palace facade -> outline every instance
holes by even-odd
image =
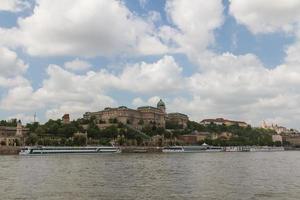
[[[165,103],[161,100],[157,103],[157,107],[147,106],[138,107],[137,109],[133,109],[122,106],[115,108],[105,108],[104,110],[96,112],[86,112],[83,116],[84,119],[89,119],[93,117],[95,118],[96,122],[100,128],[106,127],[111,124],[116,122],[120,122],[128,125],[136,129],[141,129],[146,126],[154,126],[164,128],[167,120],[171,120],[181,124],[184,129],[187,125],[188,120],[188,116],[184,114],[178,113],[172,113],[166,114],[166,108]]]

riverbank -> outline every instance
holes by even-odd
[[[267,147],[263,146],[263,147],[258,146],[252,147],[247,146],[247,147],[240,146],[236,146],[234,147],[225,147],[220,151],[229,152],[237,152],[258,151],[277,151],[281,150],[290,151],[300,151],[300,148],[290,147],[284,147],[284,149],[279,147]],[[163,148],[162,147],[148,146],[121,146],[120,148],[122,153],[162,153]],[[9,146],[0,146],[0,155],[18,155],[20,151],[21,147]],[[201,152],[205,152],[203,149]],[[197,148],[199,151],[201,150]],[[195,148],[195,146],[192,147]],[[196,146],[199,147],[201,146]]]
[[[0,146],[0,155],[18,155],[20,151],[20,147],[12,146]]]

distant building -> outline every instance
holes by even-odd
[[[228,140],[232,138],[233,136],[233,134],[229,132],[223,132],[219,134],[217,133],[212,133],[210,136],[211,139],[214,140],[219,139],[224,140]]]
[[[275,124],[268,125],[264,120],[261,126],[261,128],[265,129],[274,130],[277,134],[288,133],[291,131],[287,128],[282,126],[277,126],[279,125]]]
[[[64,124],[69,124],[70,122],[70,115],[68,114],[64,114],[62,118],[63,125]]]
[[[95,118],[97,125],[101,128],[107,127],[113,123],[120,122],[136,129],[140,129],[146,126],[153,126],[165,128],[166,120],[171,120],[180,123],[183,127],[187,126],[188,117],[186,115],[179,113],[170,113],[170,116],[166,112],[166,107],[164,102],[161,100],[157,103],[157,107],[147,106],[143,106],[136,109],[127,108],[126,106],[122,106],[115,108],[105,108],[104,110],[96,112],[86,112],[83,116],[84,119],[89,119],[93,117]]]
[[[233,134],[229,132],[222,132],[218,137],[218,139],[228,140],[232,138],[233,136]]]
[[[168,113],[166,119],[166,121],[170,121],[171,122],[180,125],[178,126],[182,126],[183,129],[187,127],[187,124],[189,120],[188,116],[184,114],[180,113]]]
[[[283,141],[289,142],[292,146],[293,145],[300,146],[300,136],[294,135],[296,136],[283,136]]]
[[[7,146],[14,146],[21,142],[22,145],[25,136],[27,136],[29,132],[29,129],[24,127],[21,122],[20,119],[18,122],[17,120],[17,125],[16,127],[0,126],[0,144],[3,144]]]
[[[283,140],[283,139],[281,135],[277,134],[276,135],[272,135],[272,141],[275,142],[281,142],[282,144]]]
[[[196,132],[198,131],[194,132],[193,134],[189,134],[183,135],[178,136],[178,140],[183,143],[186,144],[190,145],[199,143],[200,142],[207,138],[209,135],[209,133],[207,132]]]
[[[223,125],[227,126],[236,125],[241,127],[245,127],[249,126],[246,122],[238,121],[229,120],[221,118],[218,118],[214,119],[205,119],[200,122],[201,125],[210,125],[208,124]]]

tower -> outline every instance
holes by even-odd
[[[16,132],[16,136],[17,136],[21,137],[22,135],[22,128],[23,130],[21,120],[18,120],[17,123]]]
[[[64,114],[62,118],[63,125],[64,124],[69,124],[70,122],[70,115],[68,114]]]
[[[164,114],[166,112],[166,108],[165,104],[162,100],[161,98],[160,100],[157,104],[157,108],[160,109]]]

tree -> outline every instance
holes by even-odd
[[[39,122],[36,122],[32,123],[28,123],[27,122],[26,127],[30,129],[28,130],[31,132],[36,132],[36,130],[39,126],[40,128]]]
[[[143,119],[140,119],[138,123],[138,125],[144,125],[144,123]]]
[[[101,132],[103,132],[103,136],[107,138],[116,138],[118,135],[118,130],[116,126],[110,126],[106,128]]]
[[[46,133],[45,129],[41,126],[38,126],[35,130],[34,132],[38,135],[40,136],[45,134]]]
[[[74,135],[73,140],[74,145],[78,146],[82,146],[86,145],[87,139],[85,134],[78,134],[78,133]]]
[[[36,145],[36,144],[38,140],[38,136],[34,133],[30,133],[30,134],[26,139],[25,143],[27,144],[25,145]]]
[[[282,142],[280,141],[276,141],[275,140],[274,145],[278,147],[282,146]]]

